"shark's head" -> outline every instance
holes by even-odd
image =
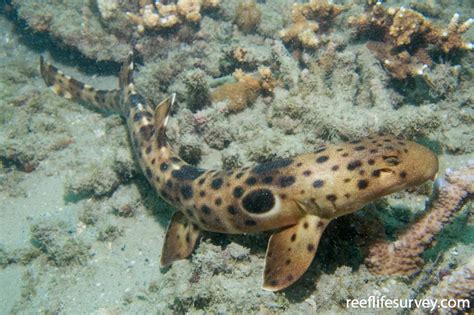
[[[387,137],[365,140],[359,142],[345,145],[342,152],[349,151],[349,161],[337,178],[334,183],[338,188],[339,195],[345,196],[335,203],[337,209],[336,216],[355,211],[367,203],[376,199],[404,189],[418,185],[430,179],[434,179],[438,171],[438,160],[435,154],[427,148],[414,142]]]
[[[418,185],[430,179],[434,180],[438,171],[438,160],[436,155],[430,150],[424,146],[411,141],[397,140],[392,139],[392,143],[386,144],[382,147],[378,158],[371,173],[371,177],[377,184],[380,195],[385,195],[411,187]]]

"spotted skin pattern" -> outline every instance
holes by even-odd
[[[87,102],[98,110],[115,111],[126,117],[132,141],[140,166],[148,180],[160,196],[176,208],[166,234],[162,252],[161,265],[168,266],[177,260],[186,258],[192,253],[202,230],[232,234],[251,233],[273,230],[267,249],[263,286],[265,290],[276,291],[288,287],[302,276],[313,259],[322,233],[332,219],[355,211],[377,198],[420,184],[435,177],[438,169],[438,158],[428,149],[416,143],[391,137],[374,137],[320,148],[314,152],[235,170],[206,170],[188,165],[173,152],[166,140],[165,130],[171,107],[174,101],[174,95],[166,99],[153,109],[143,97],[136,93],[132,78],[133,66],[131,53],[120,74],[120,89],[109,91],[96,90],[64,74],[41,59],[41,73],[46,83],[56,93],[67,98]]]

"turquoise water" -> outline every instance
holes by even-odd
[[[160,269],[160,257],[167,226],[176,207],[169,205],[155,193],[138,164],[125,121],[115,112],[97,110],[91,103],[64,99],[48,90],[38,68],[40,55],[67,74],[97,89],[117,89],[119,71],[130,50],[134,52],[136,90],[153,106],[176,92],[176,101],[167,126],[168,142],[183,160],[198,168],[231,170],[312,152],[323,146],[381,134],[418,142],[435,152],[440,162],[438,181],[446,177],[447,170],[461,171],[465,196],[472,192],[473,130],[472,44],[474,35],[469,19],[474,16],[474,7],[470,1],[391,1],[366,6],[365,1],[335,1],[335,7],[324,2],[312,4],[284,0],[268,1],[204,1],[198,14],[179,0],[180,11],[173,12],[172,1],[143,5],[121,1],[1,1],[0,70],[0,314],[56,313],[60,314],[237,313],[380,313],[395,314],[422,310],[413,304],[400,307],[381,306],[381,298],[392,301],[439,301],[443,299],[472,300],[474,286],[472,204],[464,195],[449,224],[436,234],[436,243],[421,254],[420,268],[413,276],[375,275],[365,263],[374,242],[395,239],[426,211],[434,210],[427,201],[435,200],[431,181],[371,202],[360,210],[333,220],[323,234],[313,262],[297,282],[280,292],[262,290],[266,249],[271,232],[237,235],[204,232],[192,256]],[[371,304],[363,309],[361,300]]]

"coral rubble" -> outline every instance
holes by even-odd
[[[377,44],[372,43],[368,45],[369,49],[373,50],[376,56],[394,78],[401,80],[418,75],[423,75],[425,69],[431,66],[431,59],[428,54],[429,50],[437,50],[447,54],[452,52],[472,49],[472,44],[463,40],[462,36],[469,28],[473,20],[469,19],[462,23],[459,22],[459,14],[454,14],[448,26],[443,28],[432,23],[421,14],[413,10],[402,7],[398,8],[386,8],[379,2],[371,6],[370,11],[358,17],[349,17],[349,25],[355,28],[357,33],[368,36],[372,40],[377,40]]]
[[[184,21],[192,23],[199,23],[201,19],[201,10],[215,8],[219,5],[219,0],[178,0],[176,4],[163,4],[159,2],[151,3],[145,2],[138,14],[127,12],[127,15],[131,22],[137,25],[137,29],[139,33],[143,33],[147,29],[161,29],[173,27],[183,23]]]
[[[288,27],[280,31],[279,34],[283,41],[287,43],[294,41],[306,48],[316,48],[320,45],[321,41],[319,37],[316,33],[320,30],[324,30],[343,10],[342,6],[333,4],[323,0],[312,0],[308,3],[302,4],[293,3],[292,14],[292,24]]]
[[[427,248],[433,245],[436,236],[446,225],[450,223],[455,215],[472,196],[474,189],[474,163],[457,171],[448,171],[444,179],[438,179],[436,195],[432,203],[428,206],[427,211],[423,217],[422,217],[393,242],[388,242],[384,241],[376,243],[369,248],[369,253],[365,263],[370,271],[377,274],[389,274],[412,275],[418,272],[423,264],[423,260],[420,256]]]

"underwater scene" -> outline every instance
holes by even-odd
[[[398,1],[348,0],[0,0],[0,314],[470,314],[474,308],[474,225],[472,196],[474,191],[474,0],[402,0]]]

